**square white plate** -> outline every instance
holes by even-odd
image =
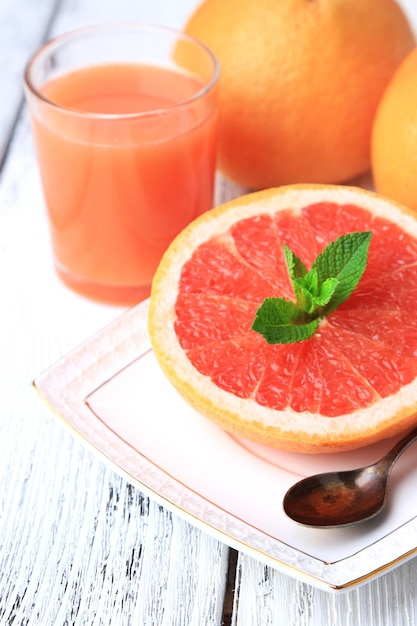
[[[287,453],[233,438],[187,405],[179,396],[161,372],[152,352],[146,329],[148,303],[144,302],[132,309],[81,345],[34,381],[35,388],[66,425],[97,451],[133,484],[168,508],[229,545],[306,582],[331,591],[344,590],[365,582],[417,554],[417,499],[415,495],[417,468],[411,448],[404,453],[393,471],[387,508],[380,516],[357,526],[334,529],[310,529],[297,525],[286,517],[282,509],[282,500],[286,490],[302,476],[324,471],[365,465],[378,459],[394,442],[390,441],[352,453],[313,456]]]

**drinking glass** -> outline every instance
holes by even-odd
[[[78,292],[96,299],[121,304],[134,304],[148,296],[153,275],[162,255],[176,234],[196,217],[212,207],[216,157],[218,106],[218,63],[212,52],[199,41],[175,29],[142,24],[118,24],[89,27],[65,34],[46,43],[29,59],[24,76],[25,92],[31,119],[50,231],[55,267],[64,283]]]

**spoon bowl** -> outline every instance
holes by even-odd
[[[294,521],[305,526],[321,528],[327,528],[345,526],[358,523],[376,516],[382,511],[386,503],[387,497],[388,483],[392,468],[399,457],[417,438],[417,426],[401,439],[387,454],[374,464],[354,470],[330,472],[315,475],[301,480],[291,487],[284,496],[283,505],[285,513]]]

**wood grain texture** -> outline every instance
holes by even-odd
[[[265,566],[245,555],[240,554],[238,562],[234,615],[232,625],[237,626],[279,626],[287,624],[293,626],[355,626],[362,624],[377,626],[414,626],[417,622],[417,600],[416,596],[417,564],[415,559],[359,588],[336,595],[295,580],[282,573]]]
[[[22,74],[29,55],[39,44],[44,38],[49,28],[50,21],[53,17],[57,0],[5,0],[0,3],[0,52],[2,60],[2,69],[0,75],[0,165],[3,160],[7,149],[10,135],[23,102],[23,85]]]
[[[179,624],[220,624],[223,601],[224,576],[226,571],[227,548],[152,502],[97,460],[57,423],[39,412],[37,418],[22,420],[25,436],[10,458],[10,465],[2,475],[9,477],[9,485],[1,484],[1,493],[7,504],[4,512],[13,511],[13,516],[5,516],[1,527],[2,547],[0,555],[0,623],[59,624],[148,624],[171,625],[173,615]]]

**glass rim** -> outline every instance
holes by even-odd
[[[29,92],[44,103],[59,112],[84,119],[119,120],[132,120],[153,117],[179,109],[199,100],[217,84],[220,73],[220,66],[216,56],[207,45],[195,37],[175,28],[157,24],[134,22],[117,23],[93,25],[74,29],[49,39],[34,51],[26,63],[23,75],[24,84]],[[45,97],[42,93],[33,83],[31,73],[33,66],[41,55],[57,45],[70,40],[75,36],[89,33],[110,31],[141,30],[150,32],[155,31],[164,32],[168,35],[176,36],[180,39],[186,40],[197,45],[201,50],[205,51],[213,65],[213,72],[210,80],[193,95],[185,99],[166,107],[139,112],[127,113],[103,113],[84,111],[60,105]]]

